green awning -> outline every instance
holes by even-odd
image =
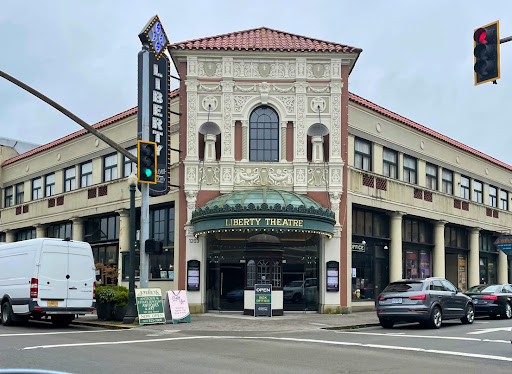
[[[332,238],[335,221],[334,212],[308,197],[288,191],[263,189],[257,189],[233,192],[229,194],[222,195],[208,202],[204,206],[193,211],[191,222],[194,226],[194,233],[196,237],[202,234],[218,232],[251,231],[274,232],[304,232],[322,234]]]

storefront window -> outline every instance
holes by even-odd
[[[383,245],[367,243],[363,246],[353,246],[352,255],[352,300],[357,301],[374,300],[376,295],[380,293],[389,282],[389,250]]]
[[[163,254],[158,255],[150,254],[150,279],[155,280],[155,279],[162,280],[174,280],[174,249],[165,248]]]
[[[497,283],[497,267],[498,251],[496,247],[493,242],[495,241],[496,237],[492,233],[488,232],[481,232],[479,237],[480,273],[480,284],[493,284]]]
[[[73,223],[69,222],[67,223],[63,223],[49,226],[47,229],[47,237],[52,238],[57,238],[64,239],[68,238],[71,239],[72,237],[72,224]]]
[[[421,278],[426,278],[431,276],[431,251],[427,250],[406,250],[404,256],[404,279]]]

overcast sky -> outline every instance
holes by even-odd
[[[512,1],[412,1],[379,0],[287,1],[281,0],[263,1],[117,1],[0,0],[0,69],[40,91],[89,123],[93,124],[137,105],[137,54],[141,47],[137,35],[153,15],[158,14],[172,43],[192,39],[265,26],[292,33],[358,47],[363,49],[349,80],[350,91],[390,110],[512,165],[511,139],[512,75],[512,42],[501,45],[501,78],[496,85],[488,83],[475,87],[473,83],[473,29],[499,19],[501,39],[512,35]],[[0,77],[0,136],[45,144],[82,128],[51,107]]]

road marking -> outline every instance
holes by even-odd
[[[479,329],[479,331],[476,331],[468,333],[469,334],[481,334],[494,332],[503,331],[512,331],[512,327],[502,327],[500,328],[493,328],[483,329]]]
[[[312,343],[344,346],[365,347],[379,349],[383,349],[405,351],[409,351],[457,356],[512,362],[512,357],[508,357],[480,354],[452,351],[444,351],[410,347],[395,346],[374,344],[369,344],[311,339],[291,338],[269,337],[255,337],[221,336],[197,336],[193,337],[183,337],[155,339],[107,342],[81,343],[35,346],[22,348],[25,350],[42,349],[69,347],[99,346],[104,345],[127,344],[134,344],[169,341],[178,341],[200,339],[229,339],[252,340],[267,340],[288,341],[304,343]]]
[[[85,331],[87,330],[81,331],[72,331],[56,332],[34,333],[26,333],[4,334],[0,334],[0,337],[7,337],[28,336],[49,335],[70,334],[90,333],[111,332],[123,331],[124,330],[120,330],[114,329],[116,330],[105,330]]]

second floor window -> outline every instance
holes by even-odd
[[[42,180],[40,176],[39,178],[33,179],[32,182],[32,200],[36,200],[42,198]]]
[[[170,207],[166,207],[154,209],[150,210],[150,234],[153,239],[163,242],[163,247],[170,247],[174,245],[174,234],[175,212],[174,206]]]
[[[53,196],[55,193],[55,174],[53,173],[45,176],[45,196]]]
[[[438,170],[437,166],[429,163],[427,163],[426,166],[426,187],[433,190],[437,190],[437,176]]]
[[[489,205],[492,207],[497,207],[497,188],[493,186],[489,186]]]
[[[483,201],[483,183],[475,180],[473,182],[473,201],[477,202],[478,203],[482,203]]]
[[[508,210],[508,192],[503,190],[501,190],[500,193],[500,209],[507,210]]]
[[[11,185],[10,187],[6,187],[4,191],[5,195],[4,196],[4,206],[5,208],[9,207],[13,205],[13,188]]]
[[[87,187],[92,185],[92,161],[90,161],[80,165],[80,187],[82,188]]]
[[[468,177],[462,176],[461,177],[461,187],[460,196],[461,198],[469,200],[470,198],[470,180]]]
[[[268,106],[260,106],[251,113],[249,121],[249,157],[250,161],[279,161],[279,119],[275,110]]]
[[[23,204],[24,200],[24,183],[20,183],[15,186],[16,188],[16,204]]]
[[[397,179],[398,177],[398,153],[395,151],[385,148],[384,147],[383,154],[383,175],[387,177]]]
[[[64,173],[65,191],[66,192],[74,190],[76,187],[76,169],[73,165],[73,167],[66,169]]]
[[[412,157],[405,155],[404,154],[403,176],[403,181],[406,182],[413,184],[417,183],[416,175],[417,165],[416,159]]]
[[[372,170],[371,159],[371,143],[362,139],[357,138],[355,139],[354,160],[354,167],[360,169],[370,171]]]
[[[453,194],[453,173],[452,171],[443,169],[442,172],[442,192],[449,194]]]
[[[128,159],[126,156],[122,156],[124,157],[124,171],[123,173],[124,177],[128,177],[133,172],[136,176],[137,174],[137,164]],[[135,156],[137,156],[137,147],[128,149],[129,152]]]
[[[104,168],[103,181],[106,182],[111,181],[117,179],[117,154],[115,153],[104,157]]]

